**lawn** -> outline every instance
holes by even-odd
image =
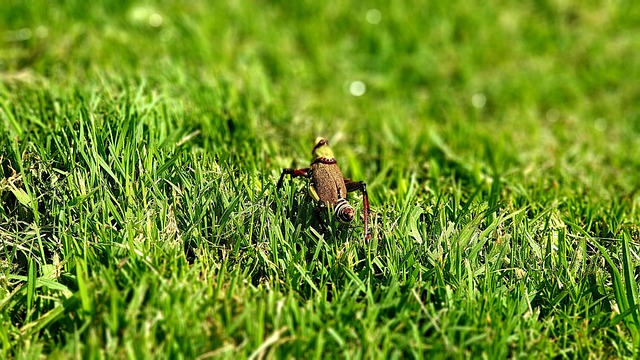
[[[634,358],[640,349],[640,318],[637,282],[640,271],[640,1],[409,1],[403,2],[313,1],[177,2],[0,0],[0,358],[419,358]],[[282,190],[275,187],[283,168],[308,166],[316,136],[328,138],[345,177],[366,181],[371,205],[371,241],[363,242],[362,197],[356,192],[349,198],[358,215],[348,227],[327,215],[318,216],[304,179],[285,180]]]

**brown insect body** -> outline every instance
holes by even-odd
[[[344,179],[335,159],[317,158],[311,165],[311,182],[310,195],[322,205],[335,209],[339,207],[344,209],[338,213],[338,219],[343,222],[349,222],[353,220],[355,213],[353,209],[347,202],[348,194]]]
[[[315,162],[311,165],[312,175],[312,184],[321,202],[328,206],[335,206],[339,198],[347,198],[347,191],[342,174],[337,164],[325,164],[321,162]]]
[[[356,182],[343,177],[326,139],[322,138],[318,138],[312,153],[314,158],[309,168],[295,169],[284,169],[277,184],[277,188],[281,188],[285,175],[289,175],[292,177],[305,177],[311,180],[309,190],[310,195],[320,206],[332,209],[337,219],[344,223],[349,223],[355,218],[355,209],[347,202],[348,192],[360,190],[363,196],[364,220],[364,226],[365,240],[369,240],[370,236],[368,228],[369,205],[368,196],[365,183],[361,181]]]

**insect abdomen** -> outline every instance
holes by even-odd
[[[335,209],[335,215],[340,222],[347,223],[351,222],[353,220],[355,212],[352,206],[348,202],[345,198],[341,198],[336,202]]]
[[[311,165],[312,171],[312,180],[316,191],[321,202],[328,206],[331,205],[336,204],[339,199],[347,197],[347,193],[343,178],[339,168],[336,164],[315,163]]]

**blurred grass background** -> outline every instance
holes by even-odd
[[[507,267],[533,271],[549,261],[549,232],[566,231],[570,257],[579,262],[596,250],[583,239],[619,239],[626,233],[637,250],[640,147],[640,58],[640,6],[630,1],[585,2],[573,1],[369,2],[257,1],[243,2],[27,1],[0,0],[0,115],[4,128],[0,152],[4,175],[0,190],[5,247],[3,319],[14,325],[0,336],[18,349],[44,355],[53,350],[89,354],[124,332],[141,333],[117,322],[119,303],[138,295],[124,295],[103,311],[82,288],[83,277],[97,293],[115,294],[126,288],[144,294],[149,283],[172,288],[166,303],[145,302],[150,315],[126,319],[153,319],[153,309],[179,311],[193,286],[185,257],[170,244],[158,250],[151,244],[165,238],[193,243],[201,263],[190,271],[215,274],[216,291],[253,278],[270,283],[283,281],[282,294],[297,288],[295,270],[261,270],[262,260],[251,260],[269,244],[268,256],[290,256],[295,246],[278,245],[276,239],[318,238],[305,230],[310,220],[293,220],[281,207],[299,209],[294,193],[276,194],[268,188],[283,166],[306,166],[314,137],[328,136],[347,176],[368,181],[374,212],[374,231],[383,247],[396,242],[407,246],[383,254],[382,280],[366,268],[331,270],[366,283],[366,293],[385,294],[385,286],[405,286],[402,299],[411,299],[423,276],[437,278],[437,261],[414,271],[424,251],[436,251],[451,222],[463,234],[479,220],[475,216],[488,210],[483,231],[502,221],[498,206],[518,225],[486,235],[494,241],[509,233],[524,248]],[[524,298],[550,291],[537,300],[543,316],[499,334],[491,323],[469,343],[457,333],[432,343],[396,329],[403,341],[377,344],[383,355],[399,348],[407,354],[446,349],[454,356],[485,355],[517,356],[567,354],[629,355],[636,337],[605,321],[617,313],[597,298],[589,281],[600,287],[598,294],[614,299],[603,259],[577,270],[566,264],[570,278],[583,280],[570,306],[555,308],[568,293],[546,271],[536,275],[504,306],[520,316]],[[143,341],[149,352],[197,355],[217,347],[252,354],[269,335],[260,332],[280,329],[273,320],[253,327],[234,323],[242,314],[225,313],[225,325],[198,321],[199,304],[183,317],[215,332],[204,337],[193,336],[182,348],[174,338]],[[73,304],[63,316],[46,296],[21,285],[45,274],[53,253],[60,257],[72,279],[66,285],[87,315],[77,320]],[[477,276],[484,260],[474,257],[466,270],[461,258],[454,262],[457,272],[442,275],[443,282],[427,283],[463,319],[466,302],[477,304],[477,298],[446,292]],[[323,349],[327,340],[317,326],[297,328],[289,323],[290,336],[300,341],[280,354],[299,356],[311,347]],[[271,313],[280,296],[258,291],[244,315]],[[345,316],[333,338],[341,355],[375,354],[341,342],[354,318]],[[291,312],[318,304],[306,300],[329,289],[322,287],[301,297],[285,297]],[[343,277],[308,266],[313,281],[338,285]],[[252,223],[265,210],[258,206],[266,199],[279,204],[273,217],[262,218],[258,236]],[[103,284],[99,280],[106,272],[116,278],[125,258],[137,275]],[[369,301],[409,319],[416,315],[384,298]],[[33,320],[44,314],[65,323],[63,335],[48,335],[50,323]],[[154,282],[144,270],[149,263],[176,283]],[[330,247],[317,246],[317,253],[332,265],[338,258]],[[367,338],[385,321],[373,318],[359,339]],[[406,283],[389,280],[395,266],[408,272]],[[417,237],[434,247],[410,256]],[[20,246],[28,249],[38,267],[18,257]],[[597,316],[571,313],[593,305],[603,313]],[[562,317],[591,320],[585,330],[577,319],[563,330]],[[110,343],[115,354],[131,354],[122,343]],[[236,263],[222,261],[231,242]],[[170,319],[167,324],[179,335],[181,319]],[[615,255],[623,250],[619,241],[606,246]],[[142,250],[133,245],[140,233],[147,239]],[[150,214],[161,214],[152,236]],[[115,244],[130,248],[130,253],[108,250]],[[489,314],[507,319],[495,303]],[[253,288],[244,284],[238,290],[240,299]],[[86,243],[92,239],[97,247],[87,255]],[[230,312],[240,304],[217,304]],[[309,315],[327,321],[315,308]],[[351,317],[359,311],[344,304]],[[367,257],[352,247],[357,260]],[[78,338],[91,344],[78,349]],[[235,273],[227,279],[221,269]],[[626,265],[637,266],[637,256]]]
[[[282,150],[299,154],[317,134],[345,134],[344,143],[366,157],[402,158],[402,172],[427,160],[432,142],[429,134],[438,134],[455,153],[472,163],[484,161],[488,142],[505,164],[530,165],[533,177],[564,166],[556,161],[564,159],[577,169],[570,175],[580,177],[580,167],[594,166],[600,169],[594,188],[620,186],[628,192],[634,187],[631,177],[638,169],[638,109],[635,105],[639,90],[633,80],[639,76],[639,65],[632,53],[639,41],[635,25],[639,10],[629,2],[591,3],[558,2],[459,4],[408,2],[391,6],[377,3],[355,4],[344,0],[332,4],[261,2],[238,4],[195,2],[189,4],[109,2],[92,4],[65,2],[58,5],[8,1],[3,12],[4,49],[1,61],[5,82],[43,81],[55,87],[90,83],[96,86],[145,82],[151,89],[165,88],[166,96],[183,102],[179,94],[198,92],[196,84],[226,92],[242,101],[256,103],[267,116],[247,121],[248,136],[277,140],[271,143],[294,144]],[[350,96],[349,86],[359,80],[366,86],[365,96]],[[225,110],[212,104],[205,117]],[[571,158],[574,152],[582,153],[580,159]],[[379,17],[374,24],[366,15]],[[385,146],[375,146],[383,139]]]

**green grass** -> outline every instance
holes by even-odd
[[[637,357],[640,344],[637,279],[640,262],[640,106],[640,58],[640,6],[633,2],[456,2],[411,1],[400,4],[348,2],[203,2],[57,2],[4,0],[0,8],[0,125],[0,357],[7,358],[281,358],[444,358]],[[302,181],[286,181],[282,191],[274,188],[282,167],[306,167],[315,136],[328,136],[345,177],[367,181],[372,207],[372,242],[363,244],[361,220],[345,228],[327,219],[328,231],[321,231]],[[367,85],[364,96],[352,96],[348,89],[355,80]],[[366,12],[378,8],[382,21],[369,24]],[[361,197],[351,199],[360,210]]]

